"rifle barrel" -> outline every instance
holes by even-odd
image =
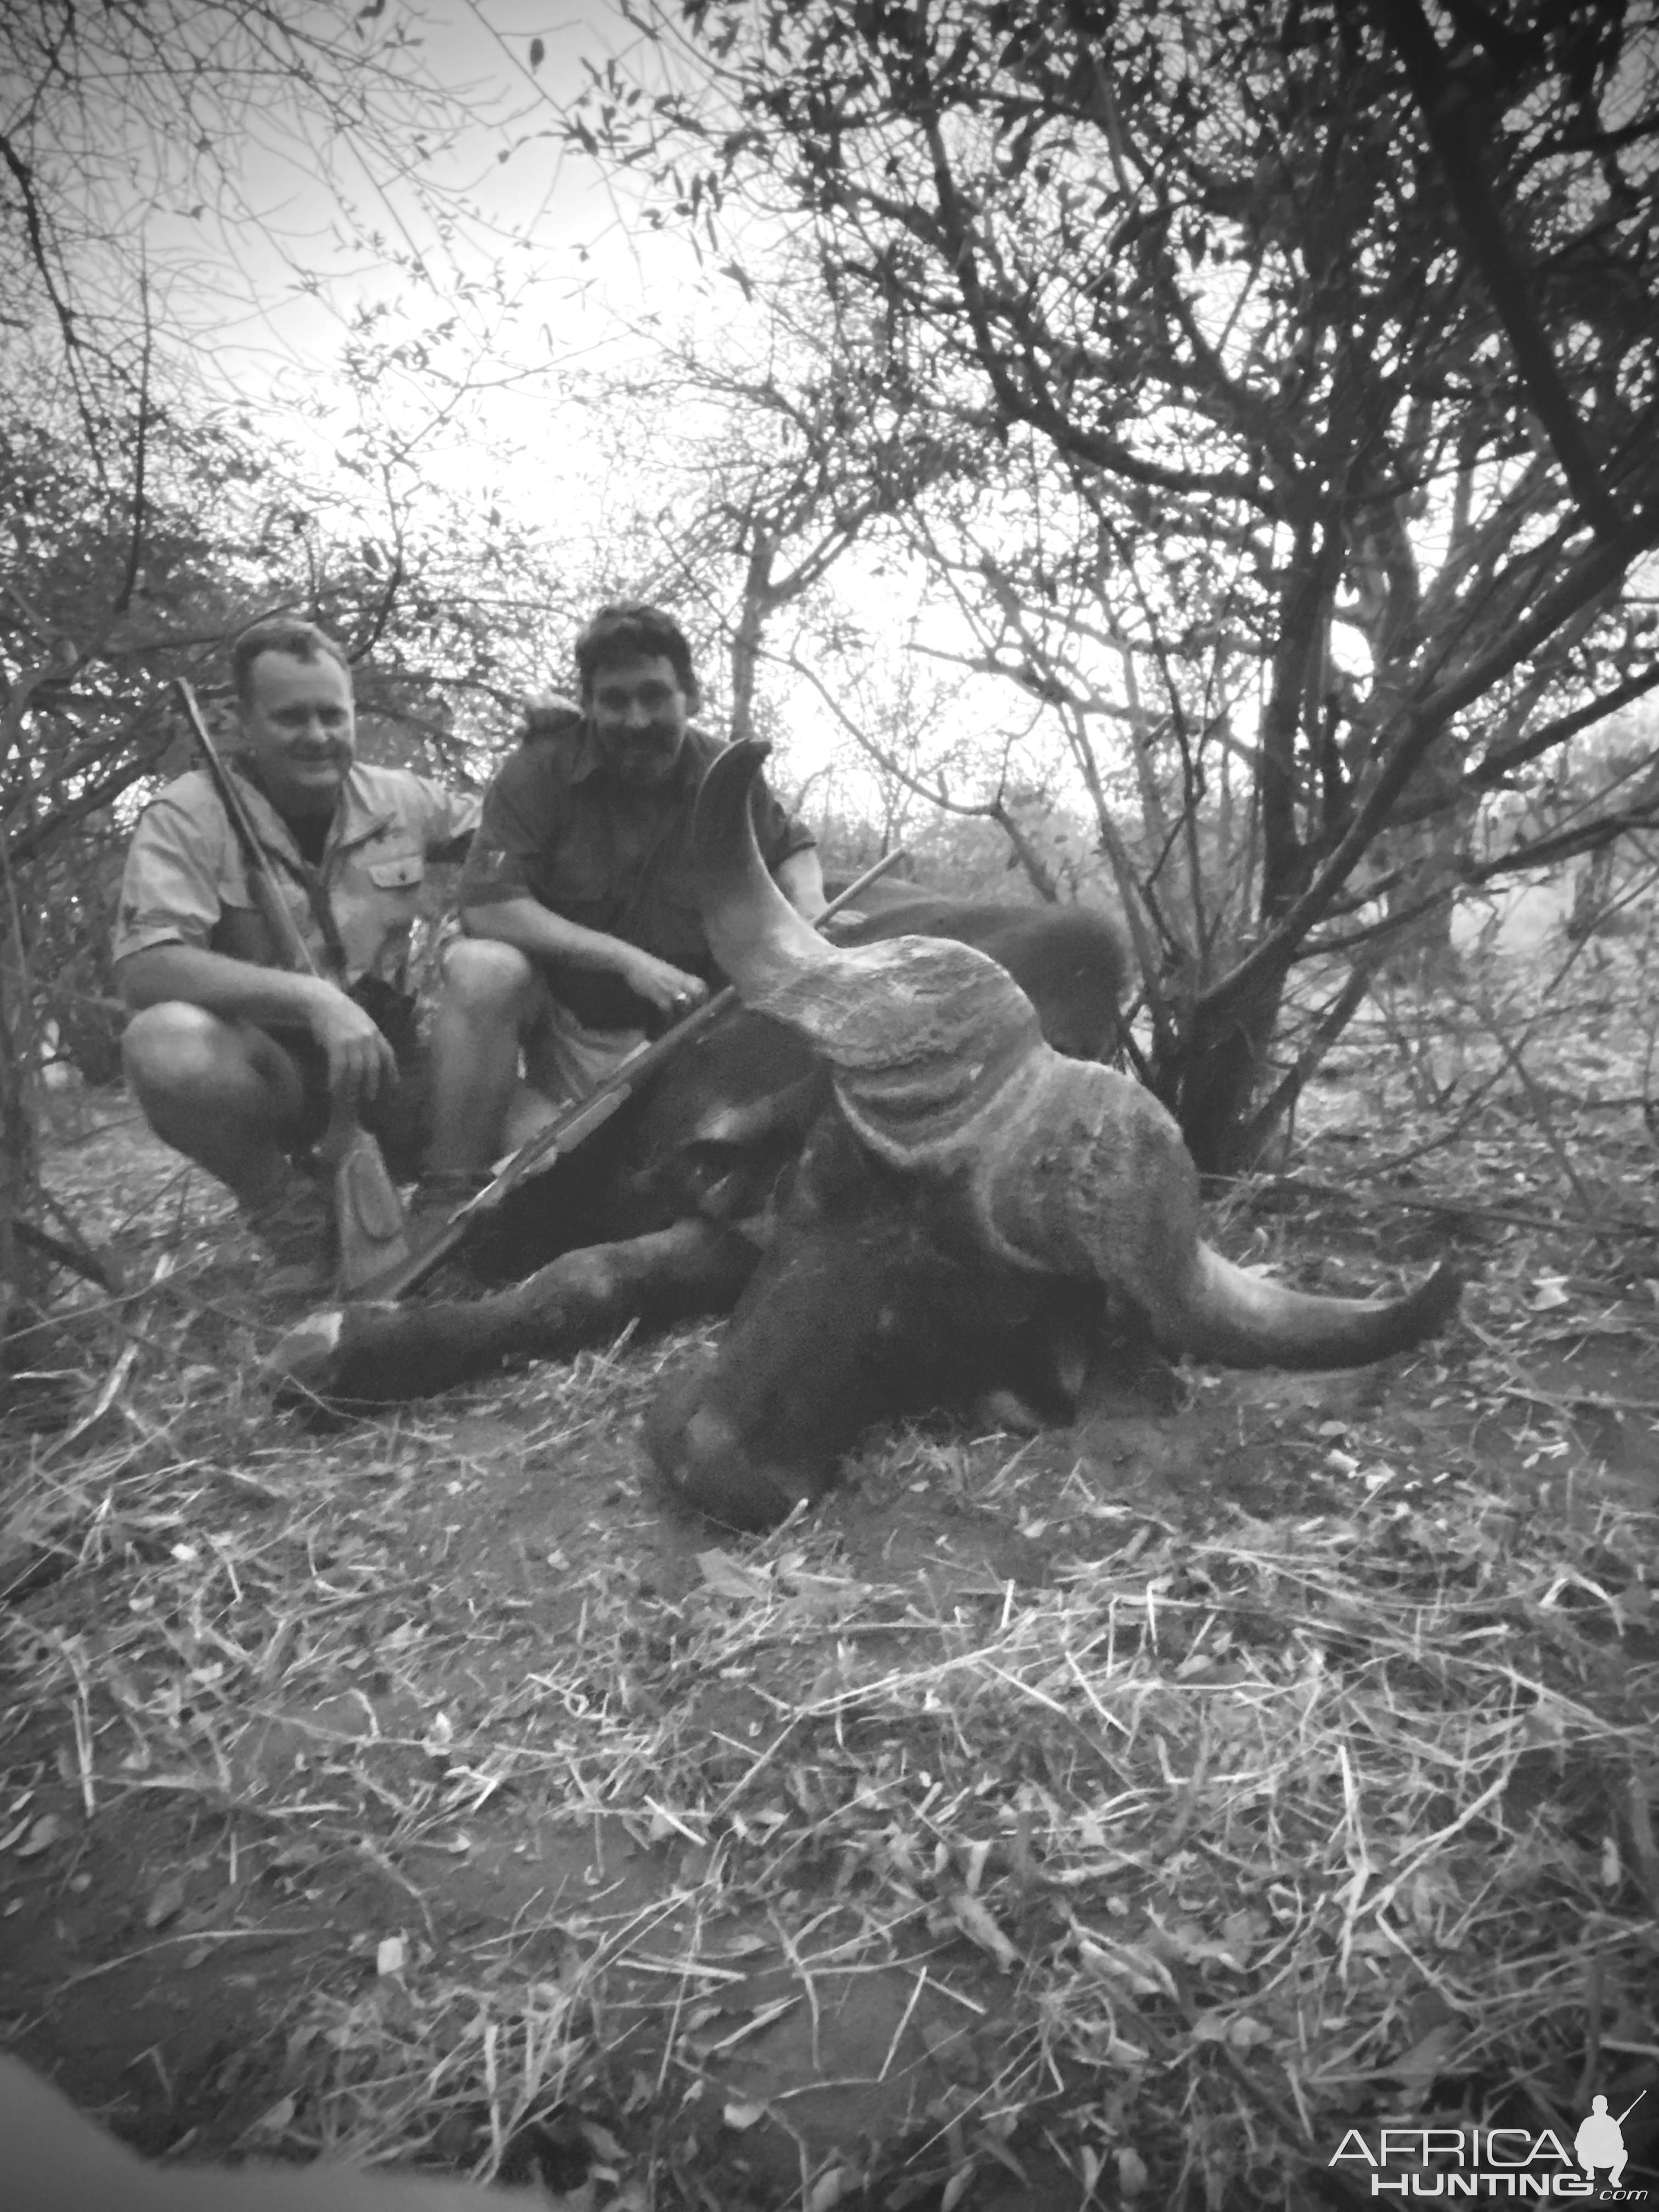
[[[517,1186],[580,1143],[611,1116],[661,1064],[737,1002],[738,993],[728,984],[658,1038],[635,1049],[599,1090],[526,1141],[483,1188],[456,1208],[432,1243],[367,1289],[376,1302],[395,1302],[424,1281],[459,1244],[475,1217],[497,1209]],[[906,855],[901,846],[883,856],[826,905],[815,927],[830,919]]]

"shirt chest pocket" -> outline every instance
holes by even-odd
[[[416,849],[372,857],[358,854],[343,871],[330,899],[349,975],[372,973],[395,981],[405,964],[426,872],[423,855]]]

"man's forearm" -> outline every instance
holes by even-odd
[[[568,921],[527,895],[462,909],[461,920],[470,935],[504,942],[535,961],[560,961],[580,969],[621,975],[635,952],[625,940]]]
[[[319,978],[242,961],[204,948],[167,943],[130,954],[115,964],[115,981],[126,1006],[135,1012],[170,1000],[193,1004],[227,1020],[311,1028],[323,993],[335,994],[335,987]]]

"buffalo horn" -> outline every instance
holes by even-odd
[[[831,1066],[840,1102],[856,1130],[876,1152],[901,1166],[947,1170],[984,1149],[988,1121],[1006,1106],[1006,1092],[1035,1056],[1047,1055],[1035,1011],[1023,992],[995,962],[967,946],[930,939],[901,938],[848,950],[833,946],[792,908],[763,865],[753,829],[750,794],[769,748],[753,740],[729,746],[709,767],[699,793],[693,836],[704,921],[713,953],[747,1006],[787,1024],[818,1049]]]
[[[1431,1335],[1455,1309],[1460,1285],[1445,1268],[1405,1299],[1374,1302],[1303,1295],[1246,1273],[1200,1241],[1197,1172],[1172,1118],[1146,1088],[1100,1065],[1064,1059],[1044,1041],[1033,1006],[1001,967],[967,945],[905,937],[851,950],[830,946],[790,907],[765,870],[752,829],[749,796],[768,748],[750,741],[729,747],[708,770],[696,805],[695,845],[710,945],[746,1003],[799,1032],[829,1061],[842,1110],[862,1140],[898,1169],[950,1179],[976,1241],[1004,1259],[1038,1272],[1100,1280],[1140,1310],[1163,1348],[1237,1365],[1328,1366],[1373,1361]]]

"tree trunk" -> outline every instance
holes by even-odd
[[[1257,974],[1242,996],[1224,986],[1198,1000],[1168,1051],[1154,1055],[1151,1073],[1152,1087],[1174,1114],[1198,1168],[1204,1176],[1231,1176],[1248,1171],[1258,1160],[1270,1130],[1253,1127],[1250,1109],[1267,1074],[1268,1053],[1276,1028],[1289,965],[1279,963]]]
[[[753,522],[753,541],[746,570],[738,621],[731,642],[732,706],[730,737],[734,744],[752,738],[755,690],[764,624],[772,605],[770,583],[777,542],[757,518]]]
[[[39,1074],[27,964],[15,934],[0,936],[0,1340],[22,1319],[31,1316],[44,1290],[44,1264],[36,1251],[19,1239],[14,1224],[34,1212],[39,1187]]]

